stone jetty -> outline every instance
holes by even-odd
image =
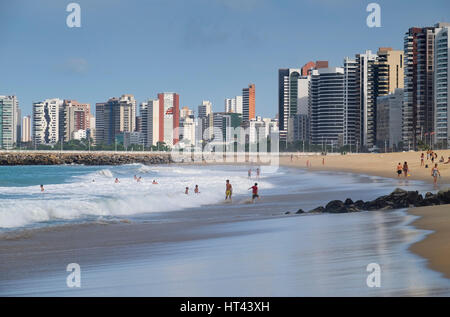
[[[310,211],[312,213],[346,213],[363,211],[386,210],[439,205],[450,204],[450,193],[450,189],[442,190],[435,194],[427,192],[424,196],[417,191],[408,191],[398,188],[391,193],[391,194],[379,197],[371,201],[365,201],[359,200],[355,202],[348,197],[345,201],[337,200],[330,201],[326,206],[320,206]],[[298,209],[297,214],[305,213],[303,209]],[[450,205],[449,206],[449,213],[450,211]]]
[[[55,153],[47,152],[43,153],[35,152],[0,152],[0,166],[29,165],[60,165],[69,164],[92,165],[120,165],[125,164],[140,163],[148,165],[153,164],[167,164],[173,162],[169,153],[156,153],[146,152],[140,153],[134,152],[130,153],[124,152],[54,152]]]

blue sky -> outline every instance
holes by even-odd
[[[343,0],[110,0],[0,0],[0,94],[17,94],[23,114],[30,114],[32,102],[55,97],[91,103],[93,113],[95,103],[126,93],[134,94],[139,103],[149,98],[155,98],[158,92],[171,91],[180,93],[181,105],[196,109],[202,100],[212,100],[214,111],[223,111],[223,98],[241,94],[241,89],[251,83],[256,83],[256,113],[265,117],[273,117],[277,112],[278,67],[299,67],[310,60],[329,60],[332,66],[341,66],[343,58],[368,49],[376,51],[379,46],[403,47],[403,36],[409,27],[432,25],[439,21],[450,21],[450,0],[391,0],[387,1]],[[381,28],[369,28],[366,24],[366,5],[374,1],[381,5]],[[66,7],[72,1],[81,5],[81,28],[67,28],[66,23]]]

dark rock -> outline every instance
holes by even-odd
[[[360,200],[359,200],[354,203],[354,204],[356,208],[361,209],[362,209],[364,205],[364,201]]]
[[[302,214],[306,212],[302,209],[300,209],[295,213],[298,214]]]
[[[292,213],[288,211],[289,212],[285,212],[285,215],[288,215]]]
[[[349,198],[347,198],[344,203],[344,205],[348,205],[346,206],[354,204],[353,200]]]
[[[439,199],[442,203],[446,204],[450,204],[450,189],[445,189],[447,190],[442,190],[437,193],[437,199]]]
[[[322,206],[320,206],[308,212],[313,213],[320,213],[324,212],[325,208]]]
[[[338,200],[335,200],[330,202],[326,205],[325,210],[324,212],[331,213],[344,213],[348,212],[346,207],[342,201]]]

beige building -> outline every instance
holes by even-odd
[[[32,141],[31,136],[31,116],[24,116],[22,119],[22,126],[21,141],[25,143],[30,142]]]
[[[120,97],[119,103],[120,105],[120,132],[134,132],[136,129],[136,101],[133,95],[125,94]]]
[[[389,47],[380,47],[377,53],[378,57],[377,62],[377,74],[378,96],[383,96],[395,93],[395,90],[404,87],[404,64],[403,66],[404,50],[394,50]]]
[[[75,138],[74,133],[81,130],[87,131],[90,127],[91,118],[90,109],[90,104],[84,104],[80,103],[75,100],[64,100],[63,106],[62,106],[60,114],[60,130],[64,137],[64,141],[67,142]],[[80,136],[78,132],[77,137]]]

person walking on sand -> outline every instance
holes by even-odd
[[[403,167],[401,163],[399,162],[397,166],[397,171],[398,177],[400,177],[402,173]]]
[[[409,169],[407,162],[405,161],[403,165],[403,169],[404,177],[406,178],[408,177]]]
[[[200,192],[199,193],[199,189],[198,185],[195,185],[194,193],[199,194]]]
[[[434,184],[435,186],[437,185],[437,181],[438,175],[440,178],[440,172],[438,168],[438,164],[436,163],[434,168],[432,168],[431,173],[431,175],[434,179]]]
[[[251,189],[252,191],[252,203],[254,203],[255,198],[258,198],[259,201],[258,188],[258,184],[256,183],[255,182],[254,186],[250,187],[249,190]]]
[[[230,199],[231,202],[232,199],[232,185],[231,185],[229,180],[226,180],[226,196],[225,200]]]
[[[424,153],[422,153],[421,156],[421,167],[424,166]]]

